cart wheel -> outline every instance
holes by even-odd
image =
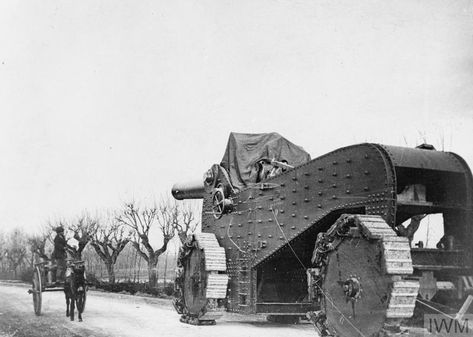
[[[78,310],[82,313],[84,312],[85,308],[86,301],[87,297],[87,286],[84,287],[84,292],[80,293],[78,296],[77,302]]]
[[[42,295],[42,287],[41,276],[40,271],[38,267],[36,267],[33,273],[32,286],[33,303],[34,307],[34,311],[37,316],[41,315]]]

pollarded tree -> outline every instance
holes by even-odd
[[[48,237],[40,234],[36,234],[31,236],[28,238],[28,243],[30,247],[33,254],[42,259],[46,260],[50,259],[46,253],[46,246],[48,239]]]
[[[130,240],[131,231],[127,228],[113,216],[108,216],[104,222],[97,222],[97,230],[96,230],[91,241],[91,244],[97,254],[106,266],[110,284],[111,283],[115,283],[115,277],[114,266],[120,253],[121,253]]]
[[[33,254],[40,258],[47,261],[50,257],[46,254],[46,246],[48,245],[48,241],[52,243],[53,242],[52,237],[52,230],[51,225],[43,226],[41,232],[38,234],[33,234],[28,237],[28,243]]]
[[[177,207],[173,206],[166,202],[161,203],[159,206],[147,207],[141,207],[135,204],[135,202],[125,203],[122,212],[118,215],[117,220],[121,223],[130,227],[133,231],[133,236],[131,240],[132,245],[148,264],[148,272],[149,286],[155,288],[157,285],[158,275],[157,270],[158,258],[166,251],[169,241],[175,236],[175,230],[173,226],[173,220],[178,212]],[[158,226],[163,238],[163,245],[158,249],[154,249],[149,240],[150,236],[150,231],[155,224]]]
[[[97,219],[86,213],[79,217],[73,222],[67,226],[67,230],[71,234],[66,236],[67,239],[74,238],[78,243],[77,248],[69,243],[68,242],[66,249],[73,259],[78,260],[82,260],[82,253],[86,246],[92,239],[97,229]]]
[[[182,245],[187,239],[187,236],[195,232],[199,223],[198,218],[195,214],[196,213],[190,203],[186,203],[179,207],[177,205],[173,206],[178,210],[174,213],[173,222],[173,226],[175,229]]]

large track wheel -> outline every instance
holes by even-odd
[[[34,311],[37,316],[41,315],[42,297],[42,284],[41,275],[40,271],[38,267],[36,267],[33,272],[32,284],[32,288],[29,292],[32,294],[33,298],[33,303]]]
[[[176,282],[178,297],[174,301],[174,305],[181,317],[182,322],[193,324],[215,324],[215,320],[222,316],[224,309],[224,300],[227,292],[228,276],[225,272],[226,270],[226,263],[225,252],[223,248],[219,246],[214,234],[210,233],[199,233],[192,236],[184,245],[179,257],[178,265],[181,269],[180,275],[177,275]]]
[[[413,272],[409,240],[398,236],[380,216],[354,215],[343,215],[328,232],[320,235],[316,245],[314,260],[322,275],[317,285],[322,303],[322,312],[319,316],[326,334],[340,337],[377,336],[398,327],[401,319],[412,317],[419,288],[418,281],[406,280]]]

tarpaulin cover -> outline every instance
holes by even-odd
[[[256,181],[258,173],[258,162],[264,159],[269,162],[273,159],[280,162],[285,161],[290,165],[297,166],[310,161],[310,156],[303,148],[292,143],[277,133],[245,134],[232,132],[230,134],[225,153],[220,165],[226,169],[229,174],[233,186],[238,189],[243,188]]]

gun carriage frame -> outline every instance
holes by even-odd
[[[342,148],[270,177],[236,190],[226,168],[215,164],[206,176],[204,184],[190,186],[174,185],[173,194],[177,199],[203,198],[202,232],[213,236],[223,250],[226,261],[226,272],[228,282],[225,296],[209,298],[209,306],[202,305],[198,312],[186,313],[199,323],[205,312],[224,310],[249,314],[267,314],[275,320],[288,321],[318,310],[326,311],[323,293],[324,289],[337,292],[325,283],[327,277],[326,270],[314,261],[321,258],[333,266],[338,265],[334,254],[327,252],[322,256],[316,242],[318,237],[351,214],[358,216],[359,230],[371,245],[364,248],[368,251],[378,245],[372,256],[387,256],[387,251],[374,241],[389,242],[365,229],[374,226],[390,237],[398,236],[398,242],[391,243],[392,249],[405,252],[375,262],[382,276],[390,275],[384,290],[387,298],[380,309],[379,324],[384,325],[392,321],[405,321],[414,314],[415,299],[418,294],[429,300],[437,293],[443,291],[435,285],[440,282],[449,285],[450,298],[461,299],[466,289],[461,285],[464,278],[471,278],[473,263],[473,182],[471,172],[464,160],[456,154],[424,148],[408,148],[366,143]],[[411,248],[408,240],[399,236],[399,226],[414,215],[442,213],[444,236],[449,243],[441,249],[431,248]],[[339,292],[335,295],[365,310],[360,303],[368,299],[352,300],[367,283],[346,270],[340,270]],[[397,304],[388,299],[394,298],[395,280],[417,283],[406,291],[411,292],[410,299],[400,298]],[[348,335],[351,328],[335,324],[337,333]],[[327,315],[332,324],[342,311]],[[213,270],[202,267],[200,273],[215,274]],[[351,305],[347,305],[343,315],[351,316]],[[186,292],[185,285],[177,282],[181,292]],[[351,297],[344,292],[348,287],[353,291]],[[398,268],[390,274],[385,268]],[[353,255],[364,256],[362,251]],[[360,330],[367,331],[363,325]],[[397,310],[397,314],[388,314]]]

